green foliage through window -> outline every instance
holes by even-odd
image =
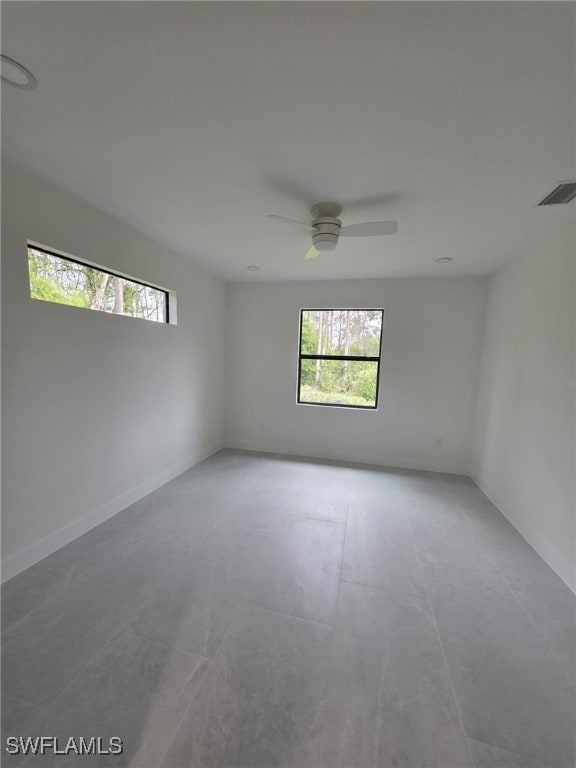
[[[377,395],[383,310],[379,309],[356,310],[336,309],[332,310],[301,310],[301,321],[299,387],[299,403],[375,408],[377,404]]]
[[[28,246],[28,257],[30,294],[33,299],[142,318],[158,322],[167,322],[167,292],[99,269],[34,247]]]

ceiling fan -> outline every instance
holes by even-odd
[[[340,219],[338,218],[342,211],[342,206],[336,203],[318,203],[309,208],[312,219],[310,224],[275,215],[268,215],[266,218],[299,226],[311,232],[312,236],[312,244],[307,251],[304,258],[309,259],[316,257],[322,251],[330,251],[336,248],[340,236],[349,237],[365,237],[397,234],[398,228],[398,221],[378,221],[355,224],[343,227]]]

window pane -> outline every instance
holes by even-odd
[[[301,354],[332,354],[362,356],[379,356],[382,315],[382,310],[355,310],[335,309],[333,310],[303,310],[302,314],[301,343]]]
[[[166,322],[166,307],[167,295],[165,291],[135,282],[126,278],[115,276],[99,269],[58,256],[29,246],[28,251],[28,260],[31,297],[41,300],[141,318],[159,322]]]
[[[375,407],[376,401],[378,362],[371,361],[301,360],[300,398],[300,402]]]

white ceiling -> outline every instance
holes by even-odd
[[[39,81],[36,91],[20,91],[3,85],[3,148],[6,155],[94,202],[190,256],[227,280],[328,279],[441,274],[486,274],[538,241],[544,243],[572,224],[575,207],[533,208],[559,181],[574,178],[575,69],[574,64],[574,3],[426,2],[386,3],[4,2],[2,52],[29,67]],[[305,220],[309,204],[323,200],[354,201],[342,213],[343,224],[376,219],[398,218],[401,232],[395,237],[341,241],[336,251],[304,263],[307,235],[264,219],[270,212]],[[436,257],[452,256],[451,265],[437,265]],[[245,271],[248,264],[261,265],[260,273]]]

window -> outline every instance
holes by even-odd
[[[31,297],[40,300],[140,318],[162,323],[169,323],[169,299],[167,291],[78,261],[70,257],[57,254],[29,243],[28,248],[28,259],[30,290]]]
[[[306,309],[301,311],[298,386],[298,403],[373,409],[377,408],[383,309]]]

